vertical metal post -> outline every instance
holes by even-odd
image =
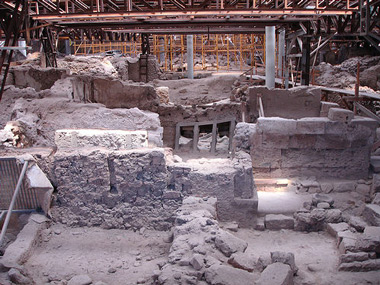
[[[283,66],[285,51],[285,30],[281,30],[279,35],[279,39],[278,58],[278,66],[279,74],[280,78],[283,78],[284,74],[284,66]]]
[[[275,86],[275,26],[266,26],[265,29],[265,38],[266,36],[265,45],[266,50],[265,71],[266,77],[265,79],[266,87],[269,88],[274,88]]]
[[[302,48],[301,67],[301,85],[309,85],[310,81],[310,38],[309,36],[305,36],[303,41]]]
[[[193,64],[193,35],[187,35],[187,75],[188,79],[194,79]]]
[[[2,230],[0,236],[0,246],[1,246],[7,229],[11,216],[19,191],[20,191],[24,176],[26,172],[28,165],[28,161],[25,161],[20,175],[10,204]]]
[[[356,83],[355,86],[355,93],[354,110],[354,114],[357,115],[357,106],[356,106],[358,103],[359,94],[360,78],[360,62],[358,62],[357,65]]]

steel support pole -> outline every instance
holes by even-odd
[[[275,26],[266,26],[265,29],[265,47],[266,51],[265,74],[266,75],[265,79],[266,87],[269,88],[274,88],[275,86]]]
[[[279,34],[278,54],[278,73],[281,78],[283,78],[285,73],[284,70],[284,65],[285,47],[285,30],[281,30]]]
[[[194,79],[193,64],[193,35],[187,35],[187,75],[188,79]]]

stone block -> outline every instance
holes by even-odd
[[[264,132],[262,135],[262,143],[263,147],[275,149],[276,148],[281,149],[285,149],[289,147],[289,135],[284,134],[280,134],[268,133]]]
[[[317,135],[317,137],[315,147],[316,149],[320,149],[322,150],[327,149],[338,150],[345,149],[349,148],[351,144],[349,140],[347,139],[346,135],[336,134],[326,134],[322,135]]]
[[[345,254],[344,254],[340,256],[340,263],[348,263],[356,261],[364,261],[369,259],[369,254],[366,252],[360,252],[352,253],[354,252],[350,252]]]
[[[380,270],[380,259],[373,259],[359,262],[361,261],[356,261],[348,263],[341,263],[338,268],[339,271],[359,272],[375,271]]]
[[[331,196],[325,194],[317,193],[312,195],[312,203],[315,207],[318,204],[323,202],[328,203],[331,207],[334,203],[334,201]]]
[[[331,102],[326,102],[322,101],[321,104],[320,117],[327,117],[328,115],[329,109],[332,108],[339,108],[339,104]]]
[[[374,173],[379,173],[380,171],[380,156],[371,156],[370,160],[370,164],[372,169]]]
[[[215,285],[226,285],[247,284],[253,284],[255,279],[255,275],[246,271],[228,266],[224,265],[218,265],[216,264],[209,267],[205,272],[205,279],[208,284]]]
[[[1,265],[7,268],[11,268],[14,267],[18,268],[21,264],[25,263],[33,252],[36,244],[39,240],[41,232],[48,227],[48,220],[45,216],[38,214],[34,214],[29,217],[28,222],[23,228],[17,236],[16,240],[12,243],[6,248],[5,252],[0,261]]]
[[[232,265],[233,267],[245,270],[245,271],[252,272],[256,267],[256,258],[252,254],[242,253],[234,253],[228,261],[228,263]]]
[[[350,216],[348,220],[349,225],[354,228],[359,232],[363,232],[367,224],[361,217],[355,216]]]
[[[333,121],[338,121],[348,123],[354,118],[354,114],[352,111],[344,109],[338,108],[331,108],[329,109],[328,118]]]
[[[380,193],[376,193],[372,201],[372,204],[379,205],[380,205]]]
[[[290,267],[289,265],[277,262],[272,264],[271,264],[265,268],[256,284],[259,285],[293,285],[293,272]]]
[[[289,252],[281,252],[277,251],[275,252],[271,252],[271,257],[272,263],[274,263],[278,262],[283,263],[289,265],[292,271],[293,271],[293,275],[296,275],[298,268],[295,263],[295,258],[293,253]]]
[[[349,225],[347,223],[341,222],[343,223],[329,223],[326,225],[326,229],[328,233],[332,235],[333,237],[337,237],[339,232],[340,232],[344,231],[349,230]]]
[[[367,196],[370,195],[371,187],[370,185],[362,184],[357,184],[356,189],[355,188],[356,193],[360,193],[359,194]]]
[[[324,134],[325,132],[325,127],[326,123],[330,121],[329,119],[325,118],[320,118],[316,117],[318,118],[304,118],[297,120],[297,123],[296,128],[297,134]]]
[[[364,218],[370,225],[375,226],[380,226],[380,205],[372,204],[366,204],[366,205],[362,214]]]
[[[292,135],[296,133],[296,131],[297,121],[292,119],[287,119],[276,117],[262,117],[257,119],[257,130],[260,132],[266,133],[288,135]]]
[[[88,129],[81,129],[73,130],[65,129],[63,130],[57,130],[55,134],[55,142],[59,150],[82,148],[89,148],[93,147],[104,148],[112,150],[129,149],[143,148],[148,146],[148,136],[147,131],[140,130],[138,131],[110,130]]]
[[[351,122],[352,125],[361,125],[369,128],[372,130],[374,130],[379,127],[379,123],[375,120],[370,118],[364,117],[362,117],[356,116]]]
[[[378,255],[380,252],[380,227],[377,227],[369,226],[367,227],[366,227],[363,233],[357,238],[355,246],[356,246],[356,250],[354,251],[376,252]]]
[[[357,249],[356,244],[357,240],[352,238],[349,238],[345,237],[347,238],[343,238],[339,244],[338,248],[340,253],[343,254],[348,252],[352,252],[357,251]]]
[[[289,229],[293,229],[294,227],[294,219],[291,217],[286,216],[281,214],[269,214],[265,216],[265,220],[264,221],[266,229],[273,230]]]
[[[342,135],[346,135],[348,130],[348,126],[345,122],[335,121],[329,121],[331,122],[327,122],[325,126],[325,133],[327,134]]]
[[[337,192],[354,192],[356,187],[356,181],[340,181],[338,182],[334,182],[333,184],[334,190],[332,191]]]
[[[372,185],[372,192],[375,193],[380,192],[380,174],[373,174]]]
[[[236,237],[228,232],[222,231],[216,236],[215,241],[215,245],[225,256],[230,257],[233,253],[240,252],[244,252],[246,249],[248,245],[245,241],[241,239]]]
[[[289,137],[289,148],[298,149],[315,149],[316,139],[317,141],[317,136],[312,134],[295,134]]]

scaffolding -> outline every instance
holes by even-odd
[[[248,69],[252,66],[256,66],[256,69],[264,64],[265,44],[264,34],[199,34],[194,36],[193,46],[194,62],[194,70],[211,71],[243,71]],[[151,53],[155,55],[159,63],[164,71],[183,71],[187,69],[186,56],[187,48],[185,35],[150,35]],[[77,41],[73,42],[73,50],[75,55],[85,55],[103,53],[110,51],[117,51],[126,56],[135,57],[141,53],[141,37],[137,37],[132,41],[126,41],[122,42],[86,40],[81,42]]]

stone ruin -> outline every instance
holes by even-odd
[[[14,95],[8,104],[13,108],[3,113],[13,120],[0,132],[0,143],[8,149],[12,146],[42,146],[51,148],[46,154],[35,152],[29,172],[30,188],[38,189],[40,205],[49,220],[38,216],[32,216],[18,239],[6,249],[0,260],[2,269],[15,284],[32,283],[20,265],[26,263],[43,232],[48,235],[49,223],[63,224],[69,227],[94,227],[135,231],[143,234],[147,230],[169,231],[170,247],[166,262],[160,263],[148,281],[138,283],[164,284],[298,284],[302,276],[296,263],[297,253],[285,251],[271,251],[269,256],[253,256],[247,251],[248,243],[234,234],[240,229],[248,228],[255,232],[272,231],[274,236],[278,231],[326,232],[334,237],[339,255],[339,272],[380,271],[380,210],[379,206],[380,176],[371,161],[372,148],[377,136],[378,123],[374,120],[358,116],[334,103],[321,102],[319,88],[298,87],[288,90],[269,90],[263,87],[249,87],[239,100],[224,99],[217,102],[199,105],[183,105],[170,102],[169,88],[127,81],[137,76],[131,61],[123,78],[112,78],[96,75],[70,75],[65,70],[55,69],[50,82],[43,79],[51,70],[39,70],[16,68],[13,72],[13,84],[19,87],[34,86],[34,92],[10,86],[7,92]],[[290,214],[260,213],[260,198],[257,190],[293,192],[311,198]],[[223,141],[223,136],[228,139],[227,148],[210,156],[201,150],[199,132],[205,145]],[[350,208],[331,197],[342,194],[354,196],[348,203],[355,205]],[[89,276],[71,277],[68,284],[90,284]],[[265,116],[259,116],[258,106],[261,99]],[[20,156],[15,149],[6,155]],[[179,141],[186,142],[173,150]],[[87,282],[75,283],[80,277]],[[217,123],[228,119],[228,124]]]

